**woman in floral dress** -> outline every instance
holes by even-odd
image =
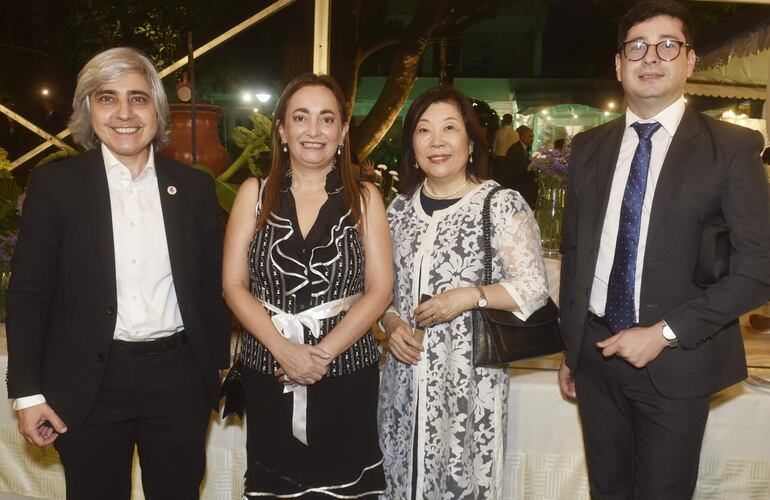
[[[393,304],[381,321],[389,336],[389,354],[382,379],[378,412],[381,448],[384,454],[387,485],[386,499],[466,499],[500,498],[502,493],[508,378],[506,368],[475,368],[472,363],[471,310],[480,307],[510,310],[523,319],[545,304],[548,291],[537,226],[525,200],[514,190],[503,190],[494,194],[491,209],[494,284],[483,286],[483,255],[481,214],[484,199],[498,183],[486,180],[486,149],[483,136],[468,98],[453,88],[436,88],[417,98],[407,114],[403,131],[402,177],[405,192],[390,205],[387,213],[393,240],[394,274]]]

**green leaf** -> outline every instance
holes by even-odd
[[[215,183],[215,189],[217,198],[220,205],[228,214],[230,213],[239,187],[237,184],[229,183],[216,180]]]
[[[209,167],[204,164],[198,163],[190,165],[193,167],[207,173],[208,174],[212,177],[215,177],[213,172]]]

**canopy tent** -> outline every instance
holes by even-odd
[[[485,102],[501,116],[506,113],[515,113],[516,109],[509,79],[501,78],[456,78],[452,85],[470,98],[481,100]],[[356,101],[353,112],[354,116],[363,116],[367,115],[376,101],[385,85],[386,77],[364,77],[360,79],[356,96]],[[418,77],[415,82],[408,98],[400,113],[400,117],[404,117],[413,100],[427,90],[438,85],[439,81],[437,77]]]
[[[770,100],[770,19],[762,19],[759,24],[729,39],[718,46],[701,54],[694,73],[688,82],[686,92],[692,94],[744,99],[765,100],[763,115],[765,122],[765,130],[761,130],[768,141],[767,125],[770,121],[770,108],[767,104]]]
[[[552,148],[554,140],[567,138],[567,142],[579,132],[603,124],[616,118],[620,115],[614,112],[606,111],[590,106],[579,104],[563,104],[544,108],[531,116],[531,127],[534,133],[533,149],[539,147]]]

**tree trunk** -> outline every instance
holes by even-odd
[[[333,25],[331,45],[332,54],[330,72],[339,84],[346,98],[346,109],[348,117],[352,117],[352,112],[356,97],[359,68],[359,52],[361,4],[362,0],[338,0],[333,2],[332,21]]]
[[[446,37],[442,37],[439,42],[439,86],[446,86],[450,87],[453,86],[454,76],[454,69],[453,64],[454,54],[451,48],[449,41]]]
[[[360,159],[366,158],[381,140],[396,119],[407,99],[416,79],[418,65],[427,44],[428,39],[441,22],[451,0],[424,0],[420,5],[404,35],[393,59],[385,85],[382,92],[369,113],[353,132],[351,138],[353,153]]]

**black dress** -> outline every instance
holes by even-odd
[[[385,490],[382,456],[378,443],[376,418],[379,377],[378,366],[379,350],[371,331],[367,333],[331,363],[329,376],[307,387],[307,446],[295,437],[292,430],[293,398],[273,374],[278,367],[268,350],[247,333],[243,339],[241,359],[245,367],[244,373],[247,419],[247,465],[245,497],[310,498],[374,498]],[[251,287],[254,296],[289,314],[297,314],[322,304],[364,292],[364,255],[363,246],[335,169],[327,176],[326,187],[328,197],[307,237],[303,239],[298,225],[290,175],[285,179],[274,210],[266,227],[256,232],[248,252]],[[304,343],[317,344],[344,317],[343,313],[321,321],[320,336],[316,340],[305,327]]]

